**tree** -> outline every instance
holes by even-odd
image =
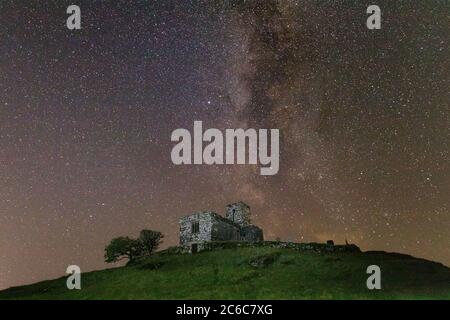
[[[112,239],[110,243],[106,246],[104,258],[107,263],[115,262],[119,261],[123,259],[127,259],[131,261],[146,254],[151,254],[158,248],[161,243],[164,236],[161,232],[150,230],[142,230],[138,239],[134,239],[127,237],[120,237]]]
[[[105,262],[110,263],[119,261],[123,259],[127,259],[132,262],[136,257],[143,255],[143,245],[140,241],[136,239],[132,239],[128,237],[119,237],[111,240],[110,244],[105,248]]]
[[[139,240],[141,243],[143,247],[143,249],[146,254],[150,254],[154,252],[159,246],[162,242],[162,240],[164,236],[161,232],[157,231],[149,230],[142,230],[140,233]]]

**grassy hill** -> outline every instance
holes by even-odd
[[[194,255],[174,253],[169,250],[164,251],[127,266],[82,274],[82,290],[67,291],[64,278],[8,289],[0,292],[0,299],[432,299],[450,299],[450,269],[441,264],[400,254],[380,252],[319,252],[312,250],[298,250],[287,248],[274,248],[269,246],[239,247],[202,252]],[[372,264],[380,265],[382,272],[382,289],[370,291],[366,287],[366,267]]]

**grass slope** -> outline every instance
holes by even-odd
[[[0,292],[0,299],[432,299],[450,299],[450,269],[440,264],[404,255],[380,252],[352,253],[328,253],[324,254],[266,247],[225,249],[199,253],[194,255],[166,254],[161,253],[145,259],[134,265],[82,274],[82,290],[67,291],[64,278],[8,289]],[[366,267],[372,264],[380,265],[382,272],[382,289],[370,291],[366,287]],[[256,257],[268,262],[268,265],[256,267],[249,265]]]

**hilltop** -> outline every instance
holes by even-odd
[[[232,244],[216,245],[210,250],[191,255],[182,253],[176,248],[168,249],[123,267],[91,272],[82,274],[82,290],[66,290],[66,277],[8,289],[0,292],[0,299],[432,299],[450,299],[450,269],[442,264],[412,257],[407,255],[376,251],[362,252],[355,246],[330,246],[315,244],[289,244],[266,242],[257,246],[244,245],[237,243]],[[380,266],[382,273],[382,290],[368,290],[366,286],[366,267],[373,264]]]

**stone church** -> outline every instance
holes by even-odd
[[[263,232],[261,228],[251,224],[250,213],[250,207],[243,202],[238,202],[226,206],[226,216],[224,217],[212,211],[206,211],[191,214],[180,219],[180,246],[187,248],[190,252],[194,253],[202,250],[205,242],[216,241],[245,241],[254,242],[263,241]]]

